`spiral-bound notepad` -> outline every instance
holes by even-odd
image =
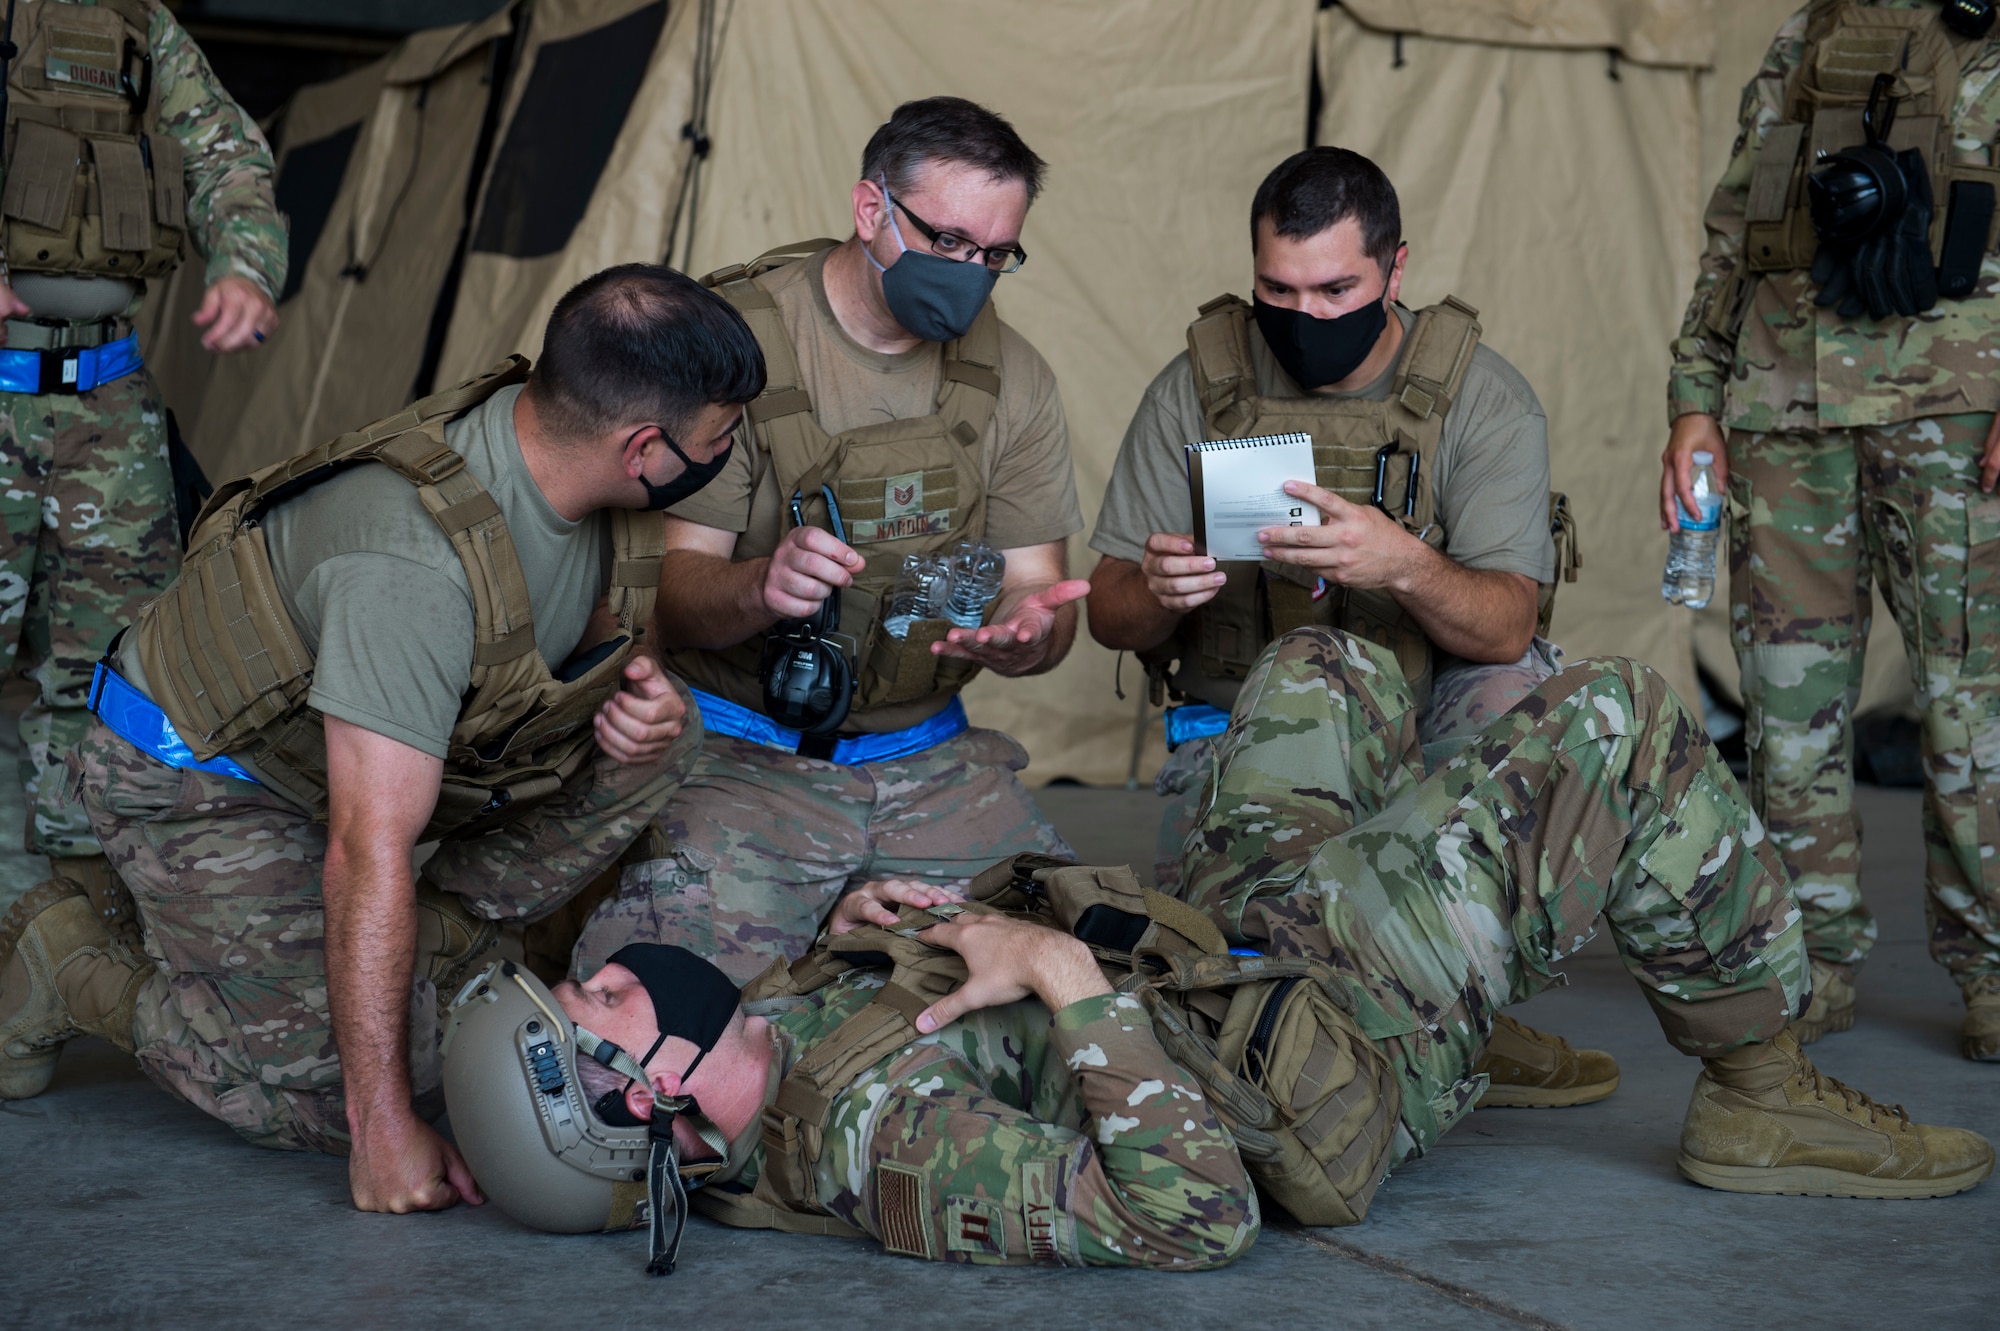
[[[1200,442],[1185,446],[1197,550],[1219,560],[1261,560],[1264,553],[1255,535],[1260,529],[1277,526],[1318,526],[1321,520],[1318,508],[1284,493],[1282,483],[1292,480],[1312,482],[1315,476],[1311,437],[1303,432],[1280,435]]]

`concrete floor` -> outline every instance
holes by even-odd
[[[1696,1065],[1667,1048],[1639,995],[1601,939],[1571,968],[1572,985],[1526,1004],[1525,1018],[1616,1054],[1625,1068],[1622,1089],[1603,1104],[1568,1110],[1482,1110],[1431,1156],[1395,1173],[1360,1227],[1306,1231],[1274,1223],[1242,1262],[1210,1275],[942,1268],[831,1239],[730,1231],[697,1219],[670,1285],[643,1277],[643,1235],[558,1238],[522,1231],[490,1208],[411,1217],[361,1216],[349,1206],[342,1161],[262,1152],[150,1087],[108,1045],[74,1044],[49,1094],[0,1109],[0,1327],[552,1324],[630,1320],[671,1294],[679,1317],[718,1327],[893,1325],[920,1319],[964,1326],[1712,1327],[2000,1327],[2000,1182],[1950,1200],[1897,1203],[1729,1196],[1686,1184],[1673,1170],[1677,1129]],[[2000,1137],[2000,1066],[1967,1064],[1956,1053],[1957,993],[1923,952],[1917,795],[1865,788],[1868,891],[1882,918],[1882,941],[1861,982],[1862,1024],[1815,1048],[1823,1068],[1914,1113]],[[1156,806],[1149,793],[1061,788],[1043,791],[1043,804],[1087,859],[1149,863]]]

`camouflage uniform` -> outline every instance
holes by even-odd
[[[1433,679],[1430,697],[1417,716],[1417,732],[1426,770],[1438,768],[1479,735],[1486,726],[1562,667],[1563,650],[1538,635],[1517,663],[1479,664],[1453,659]],[[1183,848],[1199,817],[1201,789],[1214,770],[1215,740],[1201,739],[1186,742],[1169,754],[1154,782],[1155,793],[1167,798],[1156,839],[1155,886],[1171,895],[1181,890]]]
[[[85,704],[92,668],[118,630],[171,581],[179,563],[163,405],[152,375],[144,368],[81,394],[0,394],[0,666],[10,671],[18,658],[35,659],[39,696],[23,714],[21,777],[32,813],[28,849],[56,856],[93,856],[99,849],[80,806],[64,797],[63,754],[82,737],[89,719]],[[154,8],[149,35],[163,128],[184,148],[189,227],[207,262],[207,281],[233,275],[251,280],[275,300],[286,274],[286,224],[274,207],[271,150],[252,120],[221,87],[197,46],[164,8]]]
[[[972,729],[928,749],[890,762],[847,765],[784,753],[750,741],[711,732],[661,823],[674,848],[669,857],[625,869],[618,893],[600,906],[582,932],[570,974],[591,975],[616,949],[630,942],[676,943],[710,959],[741,983],[777,959],[796,957],[811,943],[832,905],[850,884],[893,876],[959,886],[1000,858],[1026,851],[1073,855],[1014,774],[1028,763],[1024,749],[1002,732]]]
[[[1750,795],[1804,911],[1812,955],[1849,964],[1865,958],[1877,929],[1859,894],[1859,827],[1852,810],[1852,711],[1858,694],[1873,578],[1895,611],[1918,683],[1927,783],[1924,825],[1932,954],[1962,982],[2000,969],[2000,867],[1989,857],[2000,761],[2000,621],[1984,575],[2000,535],[1994,500],[1978,492],[1976,460],[2000,392],[1989,354],[2000,325],[2000,259],[1986,254],[1974,293],[1912,318],[1846,320],[1814,305],[1807,271],[1768,273],[1755,280],[1733,345],[1711,331],[1711,305],[1731,291],[1741,261],[1748,190],[1757,145],[1784,116],[1786,89],[1802,62],[1809,10],[1787,20],[1744,95],[1737,148],[1705,216],[1710,239],[1681,336],[1675,343],[1669,416],[1697,412],[1717,417],[1728,431],[1732,612],[1752,764]],[[1988,167],[2000,128],[2000,36],[1967,48],[1950,130],[1956,161]],[[1888,0],[1886,8],[1923,8],[1926,0]]]
[[[1698,721],[1647,666],[1615,658],[1574,663],[1538,687],[1439,772],[1424,778],[1412,697],[1389,652],[1335,630],[1308,627],[1274,643],[1243,685],[1185,862],[1187,896],[1234,936],[1270,952],[1327,959],[1351,979],[1361,1027],[1387,1051],[1404,1086],[1404,1154],[1425,1152],[1472,1106],[1486,1080],[1472,1072],[1498,1010],[1565,980],[1559,965],[1592,938],[1602,915],[1669,1039],[1686,1054],[1711,1055],[1776,1035],[1810,996],[1799,912],[1763,847],[1764,835]]]
[[[329,1015],[320,886],[327,840],[325,827],[261,784],[165,766],[94,721],[71,755],[72,782],[113,866],[135,897],[149,955],[158,967],[139,994],[133,1032],[139,1064],[156,1082],[261,1146],[345,1153],[349,1143],[341,1073]],[[443,843],[422,875],[487,920],[525,920],[553,910],[617,858],[664,805],[700,743],[700,727],[691,725],[655,765],[624,766],[600,753],[581,778],[524,819],[480,837]],[[440,1086],[435,994],[421,972],[412,980],[410,1045],[412,1088],[421,1101]]]
[[[835,1097],[814,1179],[825,1210],[873,1235],[890,1251],[952,1263],[1137,1266],[1189,1270],[1222,1265],[1246,1251],[1260,1230],[1256,1196],[1231,1136],[1215,1119],[1196,1082],[1162,1051],[1143,1006],[1131,996],[1104,995],[1079,1001],[1054,1014],[1032,999],[974,1012],[880,1060]],[[784,1071],[873,998],[884,977],[877,972],[850,975],[805,998],[771,1000],[746,1007],[773,1020]],[[764,1161],[760,1144],[740,1181],[753,1185]]]

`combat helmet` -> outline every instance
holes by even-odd
[[[642,1083],[648,1079],[638,1058],[571,1021],[544,982],[514,962],[501,960],[487,966],[463,986],[449,1007],[442,1044],[444,1092],[453,1135],[482,1191],[509,1217],[539,1230],[567,1233],[625,1230],[648,1224],[651,1234],[650,1274],[672,1273],[687,1212],[686,1189],[717,1170],[719,1161],[682,1168],[672,1137],[673,1120],[689,1100],[657,1097],[651,1123],[634,1118],[611,1096],[602,1109],[589,1103],[576,1068],[584,1056]],[[722,1155],[727,1147],[713,1125],[697,1117],[698,1131]]]

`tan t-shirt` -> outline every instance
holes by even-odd
[[[450,540],[422,504],[415,486],[383,466],[353,467],[272,508],[263,519],[272,566],[285,609],[316,661],[307,703],[321,712],[443,758],[471,679],[475,619],[470,584]],[[446,443],[465,458],[468,471],[493,495],[513,539],[528,589],[539,651],[553,670],[572,653],[610,579],[610,520],[601,510],[572,523],[550,506],[525,464],[515,432],[512,410],[522,388],[512,385],[445,427]],[[143,688],[130,645],[122,654],[121,671]]]
[[[999,549],[1027,547],[1064,539],[1083,529],[1066,426],[1054,373],[1032,346],[1004,321],[1000,324],[1001,395],[977,450],[986,495],[985,539]],[[818,424],[830,435],[886,421],[922,418],[935,412],[943,359],[941,345],[928,343],[891,356],[861,346],[841,328],[828,303],[822,274],[826,250],[766,278],[791,339]],[[675,517],[738,534],[734,558],[760,558],[774,550],[792,524],[770,456],[757,446],[746,417],[722,472],[698,493],[671,510]],[[916,724],[941,704],[934,702],[880,708],[850,717],[849,729],[879,733]]]
[[[1443,552],[1467,567],[1515,572],[1545,583],[1555,577],[1555,550],[1548,523],[1549,468],[1546,419],[1533,389],[1513,366],[1482,343],[1476,350],[1460,392],[1447,415],[1431,476],[1435,510],[1447,536]],[[1185,352],[1169,363],[1148,387],[1124,437],[1090,543],[1100,553],[1140,563],[1148,536],[1155,532],[1188,533],[1193,523],[1183,448],[1205,437],[1205,423],[1189,359]],[[1259,394],[1274,397],[1305,396],[1273,358],[1253,320],[1248,330]],[[1179,691],[1226,708],[1234,702],[1236,682],[1206,680],[1196,659],[1183,659],[1171,681]],[[1392,365],[1375,383],[1357,393],[1327,395],[1386,401],[1398,366]],[[1399,306],[1396,312],[1408,331],[1415,315]]]

